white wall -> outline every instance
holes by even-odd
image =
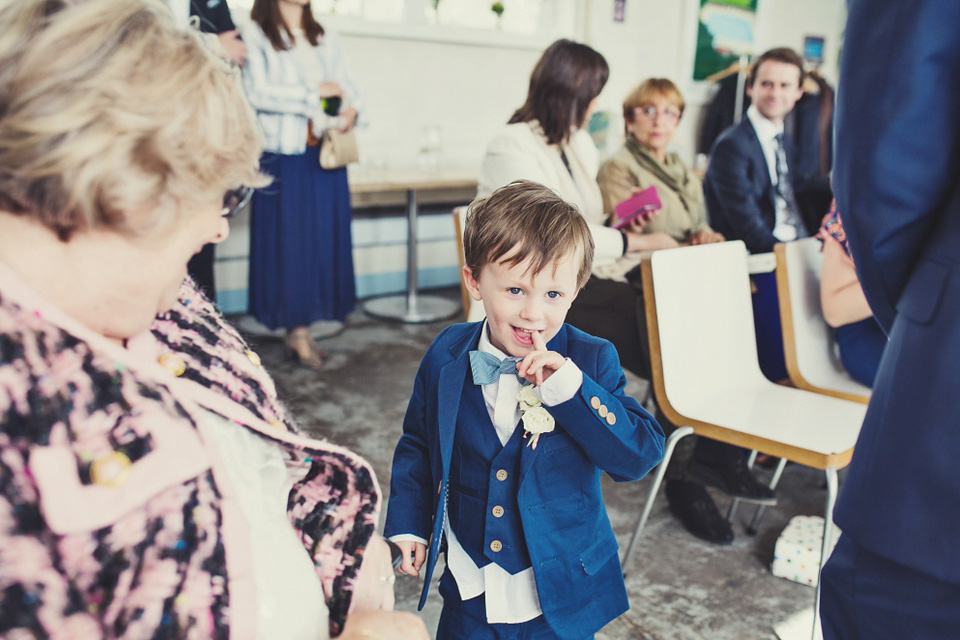
[[[440,127],[441,156],[444,161],[459,166],[479,166],[487,140],[524,100],[530,71],[541,52],[535,50],[381,38],[359,35],[344,35],[343,42],[346,57],[364,91],[367,121],[357,132],[365,158],[382,158],[390,166],[415,166],[424,126]]]
[[[442,162],[458,167],[478,167],[488,139],[523,101],[530,72],[547,40],[509,38],[502,34],[468,38],[448,31],[452,38],[419,38],[429,26],[403,34],[343,27],[341,34],[345,55],[364,94],[367,120],[358,132],[364,164],[376,159],[392,167],[415,167],[424,125],[440,127]],[[616,149],[622,139],[621,99],[641,79],[654,75],[672,78],[684,93],[689,106],[674,140],[674,148],[690,163],[693,158],[700,107],[710,96],[710,87],[691,81],[698,0],[627,0],[624,23],[613,22],[614,0],[560,0],[575,4],[575,27],[566,36],[588,43],[606,56],[611,68],[611,77],[600,98],[599,108],[612,113],[608,152]],[[831,82],[836,78],[836,60],[845,18],[845,0],[759,0],[756,29],[757,51],[780,45],[801,49],[804,35],[824,36],[826,61],[821,70]],[[403,214],[399,208],[372,214],[357,210],[354,230],[360,296],[402,290],[405,265],[402,233],[377,233],[377,228],[403,230],[396,220]],[[246,234],[241,223],[217,256],[233,256],[217,265],[225,312],[244,310]],[[435,285],[457,284],[457,273],[449,215],[425,218],[420,232],[430,234],[433,276],[420,279]],[[388,237],[378,250],[366,241],[371,234]],[[322,23],[338,27],[336,19],[320,15]]]

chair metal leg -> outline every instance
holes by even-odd
[[[756,535],[759,523],[766,509],[766,505],[758,505],[753,518],[746,530],[748,535]],[[787,462],[787,458],[781,458],[768,486],[773,490],[775,490]]]
[[[728,522],[732,522],[734,516],[741,501],[737,498],[733,498],[728,510],[726,517]],[[751,450],[747,463],[747,468],[752,470],[755,463],[758,452],[757,450]]]
[[[621,561],[621,568],[625,576],[628,563],[634,549],[652,509],[654,500],[661,484],[677,443],[683,438],[693,433],[693,428],[689,426],[677,428],[667,439],[665,445],[664,456],[657,469],[649,494],[626,551]]]
[[[811,633],[811,640],[818,640],[817,631],[820,613],[821,581],[819,575],[826,560],[832,549],[834,524],[832,515],[838,490],[838,478],[836,469],[829,467],[825,469],[827,485],[827,501],[824,519],[824,526],[820,562],[820,568],[818,572],[818,580],[815,598],[813,627]]]
[[[740,502],[740,498],[733,498],[729,507],[726,515],[726,519],[728,522],[732,522]]]

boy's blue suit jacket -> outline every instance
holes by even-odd
[[[553,432],[541,435],[537,448],[523,447],[518,496],[524,534],[535,575],[541,607],[548,623],[560,637],[585,638],[629,608],[618,557],[618,545],[608,520],[601,492],[601,471],[607,471],[617,482],[640,479],[662,459],[664,438],[660,427],[635,399],[624,395],[625,380],[615,348],[608,342],[565,325],[546,347],[571,359],[583,372],[583,386],[570,401],[547,408],[558,424]],[[394,454],[385,535],[413,534],[430,541],[420,609],[425,601],[440,548],[446,489],[461,398],[469,373],[469,351],[477,347],[483,322],[452,325],[439,334],[423,358],[403,425],[403,433]],[[484,411],[482,416],[459,416],[462,424],[490,425],[489,415]],[[612,426],[590,404],[595,397],[616,419]]]

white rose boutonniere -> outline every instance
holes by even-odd
[[[541,401],[534,391],[532,386],[525,386],[517,393],[517,399],[520,405],[522,422],[525,431],[524,438],[533,435],[528,444],[532,449],[536,449],[537,444],[540,434],[553,431],[555,427],[555,420],[543,406]]]
[[[520,405],[522,411],[541,406],[542,402],[541,400],[535,392],[533,385],[526,385],[521,387],[516,398]]]

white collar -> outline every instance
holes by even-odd
[[[752,124],[761,144],[766,145],[772,142],[776,135],[780,134],[784,131],[783,123],[776,124],[763,116],[755,106],[751,104],[747,111],[747,116]]]

